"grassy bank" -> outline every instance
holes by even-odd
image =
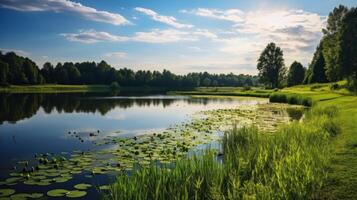
[[[80,92],[112,92],[110,85],[68,85],[46,84],[43,85],[25,85],[27,86],[19,85],[11,85],[6,87],[0,86],[0,93],[57,93]],[[136,93],[141,92],[139,93],[162,92],[164,93],[173,89],[165,87],[143,87],[140,86],[136,87],[120,87],[117,91],[128,93]]]
[[[137,171],[131,177],[120,175],[105,198],[113,199],[234,199],[357,199],[356,187],[357,189],[357,97],[348,94],[345,89],[331,90],[330,84],[316,84],[307,86],[298,86],[280,90],[279,94],[284,95],[283,99],[289,96],[294,96],[314,102],[312,110],[307,114],[303,122],[291,124],[283,127],[274,135],[265,135],[253,128],[235,129],[225,135],[223,145],[224,152],[223,159],[223,164],[218,163],[214,154],[210,152],[204,155],[178,161],[174,168],[159,168],[154,166]],[[231,88],[230,91],[195,91],[195,94],[215,95],[240,93]]]
[[[53,93],[74,92],[106,92],[110,91],[110,87],[107,85],[65,85],[49,84],[45,84],[43,85],[28,85],[24,86],[16,85],[11,85],[7,87],[0,87],[0,92],[17,93]]]
[[[124,174],[120,175],[111,187],[108,199],[255,199],[304,199],[313,197],[315,191],[321,188],[326,177],[326,171],[329,161],[330,150],[329,146],[330,138],[339,133],[339,127],[335,120],[337,110],[333,107],[322,109],[318,108],[309,112],[304,123],[296,122],[288,126],[282,127],[276,134],[268,136],[261,133],[254,127],[235,129],[225,134],[223,141],[223,164],[217,162],[214,152],[207,152],[202,156],[196,156],[178,161],[173,168],[161,168],[154,165],[148,168],[144,168],[136,172],[130,177]]]
[[[168,94],[183,95],[202,95],[209,96],[207,95],[220,96],[242,96],[257,97],[261,97],[265,98],[269,97],[270,93],[274,92],[274,90],[266,90],[259,88],[253,88],[233,87],[199,87],[193,89],[189,91],[172,91]]]

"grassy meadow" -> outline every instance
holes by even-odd
[[[111,185],[109,191],[103,193],[105,199],[357,199],[357,194],[353,191],[357,186],[357,97],[350,94],[341,86],[344,82],[333,84],[318,84],[286,88],[278,91],[267,90],[263,91],[251,89],[245,91],[241,88],[200,88],[190,92],[175,92],[175,94],[204,95],[218,95],[240,96],[245,93],[254,94],[269,94],[271,102],[291,103],[312,106],[301,121],[280,126],[277,132],[273,134],[267,134],[253,126],[240,128],[232,127],[231,131],[226,132],[221,143],[223,152],[207,151],[202,154],[179,160],[173,166],[159,167],[154,165],[138,170],[130,176],[123,174],[119,175],[115,183]]]

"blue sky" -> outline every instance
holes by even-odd
[[[2,28],[0,32],[0,51],[13,51],[31,58],[41,65],[46,61],[55,62],[71,61],[76,62],[105,60],[115,68],[126,67],[136,70],[143,69],[157,70],[168,69],[176,73],[182,73],[204,71],[215,73],[242,73],[257,74],[256,61],[260,53],[268,42],[276,42],[284,51],[285,64],[289,66],[295,59],[306,66],[310,61],[315,48],[321,37],[321,30],[325,23],[328,13],[336,6],[342,4],[351,7],[357,4],[356,0],[346,0],[340,1],[330,0],[320,1],[306,0],[284,1],[280,0],[270,1],[262,1],[252,0],[248,1],[178,0],[162,0],[158,1],[144,0],[108,0],[104,1],[84,0],[0,0],[0,23]]]

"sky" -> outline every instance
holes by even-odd
[[[289,66],[295,60],[307,66],[322,35],[321,30],[325,25],[328,14],[335,7],[341,4],[348,6],[357,6],[357,0],[319,0],[273,0],[263,1],[253,0],[139,0],[0,0],[0,51],[5,52],[12,51],[32,59],[41,67],[44,62],[49,61],[53,63],[69,61],[73,62],[92,61],[99,62],[103,59],[116,68],[126,67],[135,70],[160,70],[167,69],[180,75],[190,72],[231,73],[257,74],[256,65],[259,55],[269,42],[274,42],[283,49],[285,65]]]

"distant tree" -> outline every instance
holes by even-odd
[[[23,64],[23,68],[24,74],[26,77],[29,84],[35,84],[39,83],[38,81],[39,73],[38,68],[35,63],[28,59],[27,58]]]
[[[3,85],[7,84],[8,83],[7,80],[7,76],[9,72],[9,68],[8,64],[0,60],[0,84]]]
[[[204,78],[202,82],[203,86],[206,86],[207,87],[211,85],[211,79],[207,77],[205,78]]]
[[[79,68],[76,68],[72,62],[67,62],[63,64],[63,68],[67,71],[68,81],[68,83],[73,84],[79,84],[80,82],[81,74],[78,69]]]
[[[61,63],[58,63],[55,68],[55,72],[56,82],[60,84],[68,84],[69,82],[68,71],[67,73],[66,67],[65,69]]]
[[[8,70],[5,66],[0,68],[2,80],[6,80],[9,84],[40,84],[44,83],[73,84],[105,84],[109,85],[115,81],[122,86],[150,86],[173,87],[187,87],[210,86],[256,86],[258,83],[258,76],[253,76],[240,74],[236,75],[232,73],[226,74],[211,74],[207,72],[201,73],[191,73],[184,75],[177,75],[167,70],[163,70],[162,72],[141,70],[134,72],[132,69],[124,68],[117,70],[104,61],[99,63],[91,62],[83,62],[79,63],[65,62],[64,64],[58,63],[55,68],[48,62],[44,64],[40,71],[35,62],[27,58],[19,56],[12,52],[4,55],[0,53],[0,60],[8,66]]]
[[[323,83],[328,82],[325,72],[325,60],[323,54],[322,47],[321,43],[316,49],[311,63],[310,64],[305,76],[304,80],[304,84],[317,83]]]
[[[269,85],[273,88],[279,87],[279,83],[282,78],[283,78],[284,74],[284,66],[283,51],[273,43],[269,43],[263,51],[260,56],[258,60],[257,68],[259,71],[259,76],[261,81],[265,84]]]
[[[289,69],[287,80],[287,85],[290,86],[302,84],[302,83],[304,79],[306,69],[302,66],[302,64],[296,61],[294,61],[291,65]]]
[[[348,78],[349,84],[354,90],[357,90],[357,8],[351,8],[345,15],[342,21],[341,31],[340,35],[341,39],[341,71],[343,76]]]
[[[117,89],[119,89],[119,84],[117,82],[113,82],[110,84],[110,88],[114,90]]]
[[[40,71],[41,75],[44,77],[46,83],[54,83],[55,79],[54,69],[53,65],[49,62],[45,62],[41,70]]]

